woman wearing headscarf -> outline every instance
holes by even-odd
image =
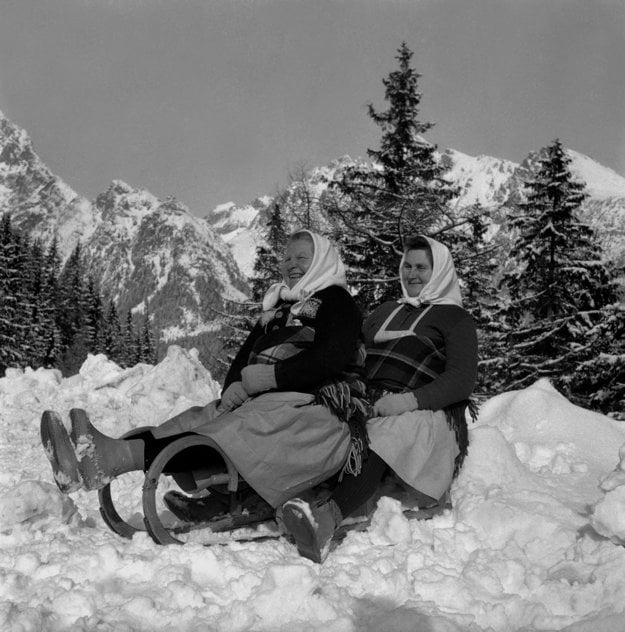
[[[282,267],[283,281],[270,287],[264,298],[262,315],[237,354],[227,374],[221,398],[203,407],[194,407],[156,427],[125,439],[115,439],[105,436],[92,426],[83,410],[70,413],[72,429],[69,437],[58,415],[47,411],[42,418],[41,428],[42,438],[58,484],[65,491],[102,488],[114,477],[132,470],[145,470],[164,446],[183,435],[193,433],[210,436],[232,462],[244,480],[270,505],[277,507],[286,500],[326,479],[350,463],[359,451],[357,422],[364,423],[364,405],[359,398],[365,389],[360,377],[364,361],[364,350],[360,341],[361,315],[346,287],[344,267],[336,249],[325,237],[303,229],[289,237]],[[215,505],[195,504],[185,496],[179,510],[184,516],[205,519],[215,513]],[[207,452],[198,450],[198,464],[187,453],[185,463],[168,463],[172,472],[200,468]],[[168,505],[176,514],[177,498],[170,495]],[[183,489],[194,489],[193,479],[185,486],[177,479]]]
[[[366,423],[371,446],[359,476],[346,475],[328,500],[309,503],[299,497],[287,501],[282,509],[285,526],[294,538],[301,554],[317,562],[323,561],[327,555],[332,535],[339,524],[374,495],[388,467],[406,484],[435,502],[445,494],[459,470],[467,451],[468,437],[465,410],[476,380],[477,366],[477,338],[475,325],[469,313],[463,308],[458,280],[450,252],[442,243],[428,237],[414,236],[406,240],[399,270],[403,298],[384,303],[367,318],[363,327],[366,350],[366,373],[372,397],[374,417]]]

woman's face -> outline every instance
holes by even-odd
[[[290,290],[301,279],[311,266],[314,253],[314,248],[312,243],[305,239],[298,239],[287,243],[285,255],[282,265],[282,274],[285,282]]]
[[[428,253],[424,250],[420,249],[418,250],[410,250],[405,253],[403,262],[400,273],[402,282],[407,292],[409,297],[416,297],[431,278],[432,274],[432,266],[428,257]]]

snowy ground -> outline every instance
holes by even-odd
[[[99,517],[96,494],[80,492],[64,498],[56,489],[39,440],[39,418],[44,409],[55,409],[66,419],[70,407],[85,407],[98,427],[116,436],[141,425],[154,424],[190,406],[211,400],[219,389],[193,355],[173,346],[167,358],[155,367],[144,365],[123,371],[100,356],[89,358],[78,376],[62,380],[56,371],[11,371],[0,383],[0,631],[238,631],[321,630],[333,632],[370,631],[419,632],[566,630],[570,632],[623,632],[625,628],[625,547],[618,545],[618,537],[625,539],[625,465],[625,424],[574,406],[542,381],[523,391],[502,394],[483,405],[479,421],[471,429],[471,452],[453,490],[454,509],[427,522],[406,521],[395,500],[382,499],[368,533],[352,533],[321,567],[299,557],[293,547],[284,540],[216,545],[157,546],[143,533],[125,541],[108,530]],[[133,474],[119,478],[115,493],[131,514],[137,507],[141,478]]]

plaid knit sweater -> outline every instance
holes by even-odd
[[[397,392],[411,391],[415,394],[420,409],[439,410],[467,399],[474,388],[477,370],[477,338],[475,324],[467,311],[455,305],[424,305],[418,308],[404,303],[391,320],[386,322],[400,304],[396,301],[384,303],[371,314],[362,327],[367,351],[366,374],[371,387]],[[414,336],[405,336],[380,342],[373,341],[382,328],[390,332],[410,329],[421,316],[414,330]]]

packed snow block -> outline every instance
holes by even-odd
[[[452,499],[457,521],[473,531],[476,538],[494,549],[522,550],[524,555],[536,560],[557,562],[558,558],[577,541],[580,529],[588,526],[588,508],[602,495],[598,485],[606,473],[606,463],[614,463],[619,446],[625,442],[625,426],[603,415],[586,410],[572,404],[556,391],[547,380],[542,380],[527,389],[502,394],[483,404],[477,424],[470,426],[470,449],[463,468],[452,489]]]
[[[63,522],[69,524],[78,518],[76,505],[70,497],[61,493],[56,486],[42,481],[22,481],[6,493],[0,496],[0,530],[6,530],[18,524],[40,524],[50,519],[54,522],[59,519]]]
[[[254,613],[262,623],[262,630],[280,629],[285,620],[291,621],[291,629],[295,629],[294,622],[300,621],[303,627],[308,621],[333,621],[336,617],[336,611],[329,601],[325,598],[320,590],[320,584],[316,570],[307,564],[298,564],[296,565],[283,565],[277,564],[267,569],[258,588],[258,592],[253,605]],[[285,592],[288,592],[289,598],[284,600]]]
[[[469,429],[485,426],[497,427],[514,448],[518,458],[531,470],[567,474],[576,471],[594,473],[599,477],[606,474],[605,462],[617,462],[619,448],[625,440],[625,425],[606,416],[574,405],[555,389],[548,380],[542,379],[526,389],[504,393],[489,400],[482,406],[477,424]]]
[[[601,480],[601,489],[605,494],[593,508],[591,523],[598,533],[607,537],[619,544],[625,545],[625,442],[619,450],[619,462],[614,470]]]
[[[382,497],[378,502],[377,508],[372,517],[371,525],[368,531],[372,542],[377,545],[384,545],[407,544],[412,540],[410,521],[403,515],[401,502],[395,499],[388,497]]]
[[[93,355],[89,354],[79,370],[79,374],[84,380],[92,382],[96,388],[106,385],[123,375],[126,371],[114,362],[108,359],[106,355],[102,354]]]

